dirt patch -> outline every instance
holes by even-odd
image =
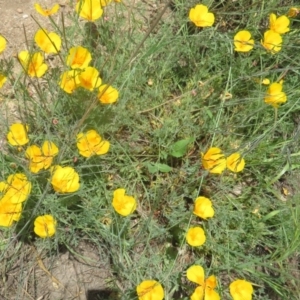
[[[32,246],[22,246],[22,253],[19,258],[6,274],[2,281],[0,291],[1,299],[48,300],[55,300],[62,299],[66,300],[71,299],[85,300],[108,299],[115,292],[109,286],[111,275],[109,261],[105,260],[96,247],[82,242],[75,250],[76,254],[72,254],[68,251],[51,256],[46,253],[41,253]],[[105,293],[105,298],[97,298]]]

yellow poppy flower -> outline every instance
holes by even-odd
[[[200,4],[198,5],[197,5],[193,8],[190,9],[189,15],[189,19],[198,27],[208,27],[212,26],[215,20],[214,14],[210,12],[208,12],[208,7],[204,5]]]
[[[61,193],[71,193],[77,191],[80,187],[79,178],[79,174],[71,167],[64,167],[57,165],[50,168],[52,175],[51,179],[51,183],[55,191]]]
[[[79,74],[80,86],[90,91],[93,91],[95,87],[96,88],[99,88],[102,82],[101,77],[100,79],[98,70],[93,67],[87,67],[84,71]]]
[[[255,40],[251,39],[251,34],[250,32],[246,30],[241,30],[243,31],[239,31],[234,37],[234,42],[235,48],[234,50],[238,52],[247,52],[253,49],[254,41]]]
[[[61,39],[56,33],[52,32],[48,32],[47,30],[43,29],[39,29],[36,33],[34,39],[39,48],[46,53],[50,54],[51,53],[57,54],[61,47]]]
[[[295,17],[299,14],[300,10],[299,8],[293,7],[291,8],[290,8],[287,14],[288,17]]]
[[[186,235],[186,237],[187,243],[191,246],[196,247],[200,246],[204,244],[206,240],[206,237],[204,231],[201,227],[192,227],[191,229],[190,227]]]
[[[1,199],[0,202],[0,226],[6,227],[10,227],[13,223],[13,221],[17,221],[20,219],[22,211],[22,204],[20,203],[13,203],[10,201],[6,199]]]
[[[154,280],[144,280],[146,281],[142,281],[136,288],[137,293],[138,297],[139,300],[162,300],[164,297],[164,290],[161,284],[158,282]]]
[[[112,205],[116,212],[123,216],[127,216],[131,214],[135,211],[137,205],[136,202],[135,198],[131,196],[125,195],[125,189],[123,189],[122,188],[114,191],[114,196],[112,201]]]
[[[48,169],[51,165],[55,156],[57,155],[59,151],[57,147],[54,143],[49,141],[45,141],[42,146],[42,149],[35,145],[33,145],[29,146],[26,150],[25,155],[30,161],[29,166],[30,171],[33,173],[37,173],[42,169]]]
[[[271,30],[279,34],[283,34],[289,31],[290,30],[289,28],[290,20],[285,16],[284,15],[277,18],[277,17],[275,14],[271,13],[269,18],[270,24],[270,30]]]
[[[100,135],[94,130],[89,130],[89,131],[84,134],[85,133],[79,133],[77,136],[77,147],[79,151],[80,154],[85,157],[90,157],[94,155],[102,155],[107,153],[110,147],[110,143],[107,141],[102,139]]]
[[[50,237],[54,235],[56,231],[56,221],[52,215],[43,215],[37,217],[34,222],[34,230],[35,234],[42,238],[45,238]]]
[[[1,191],[3,195],[1,199],[5,201],[9,201],[12,203],[17,204],[26,201],[31,191],[31,183],[27,178],[25,174],[21,173],[17,173],[15,174],[9,175],[6,182],[1,182]]]
[[[220,300],[220,296],[219,295],[214,289],[215,289],[217,285],[217,281],[215,276],[213,275],[205,279],[205,276],[203,267],[198,265],[193,265],[186,272],[188,280],[195,283],[199,285],[195,290],[191,297],[191,300]]]
[[[76,88],[80,86],[79,73],[77,70],[71,70],[63,73],[60,78],[59,86],[67,93],[71,94]]]
[[[210,218],[214,216],[214,210],[212,207],[212,203],[209,198],[207,198],[202,196],[197,198],[196,199],[194,203],[194,208],[193,213],[198,216],[204,219]]]
[[[26,144],[29,142],[28,133],[28,125],[19,123],[15,123],[10,126],[9,131],[7,135],[7,139],[10,145],[15,146],[21,146]]]
[[[220,148],[214,147],[213,147],[209,149],[208,150],[205,154],[201,153],[202,158],[202,162],[203,168],[207,170],[211,173],[217,174],[221,174],[226,168],[226,159]]]
[[[107,89],[107,84],[103,84],[105,85],[100,86],[98,96],[99,101],[103,104],[110,104],[116,102],[119,96],[118,90],[112,87],[113,86],[108,86],[108,88]],[[106,91],[103,93],[104,89]]]
[[[267,93],[264,99],[265,103],[271,105],[275,108],[279,107],[279,105],[286,102],[287,101],[287,97],[285,93],[283,92],[282,91],[282,83],[278,82],[280,83],[274,83],[270,84],[268,88]]]
[[[47,9],[42,8],[40,4],[36,3],[34,5],[36,11],[43,16],[47,17],[48,16],[55,14],[59,9],[60,8],[59,4],[54,4],[53,8]]]
[[[241,172],[244,168],[245,164],[245,160],[242,158],[241,157],[239,153],[232,153],[229,157],[228,156],[226,160],[227,166],[227,168],[231,171],[237,173],[237,172]]]
[[[2,88],[2,87],[7,80],[7,77],[1,74],[0,75],[0,88]]]
[[[102,16],[103,12],[100,1],[98,0],[77,0],[76,8],[76,12],[80,15],[79,16],[89,21],[94,21],[98,19]]]
[[[28,51],[22,51],[18,54],[18,58],[25,72],[31,77],[36,77],[40,78],[44,75],[48,68],[48,66],[44,63],[44,59],[42,54],[38,52],[30,54]]]
[[[6,46],[7,42],[6,44],[6,40],[1,34],[0,36],[0,54],[5,50]]]
[[[261,40],[261,43],[265,49],[273,53],[279,52],[281,49],[282,42],[282,38],[279,33],[277,33],[272,30],[269,30],[264,33],[264,38],[265,39]]]
[[[232,282],[229,287],[231,296],[232,296],[233,300],[252,300],[253,288],[251,283],[245,280],[240,280],[240,279]]]
[[[85,69],[89,64],[92,58],[90,52],[86,48],[79,46],[78,47],[74,47],[70,48],[68,57],[67,58],[67,65],[71,67],[73,69]]]

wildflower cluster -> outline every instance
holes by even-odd
[[[31,137],[32,128],[25,121],[11,124],[6,135],[7,141],[20,160],[25,161],[24,173],[9,174],[5,181],[0,182],[0,226],[9,227],[22,218],[23,209],[35,189],[43,189],[42,182],[44,177],[53,194],[58,197],[80,192],[86,184],[82,169],[76,166],[77,156],[66,155],[60,141],[49,134],[40,133],[38,140]],[[40,27],[34,35],[35,47],[38,51],[23,50],[18,53],[18,59],[23,70],[24,76],[33,82],[41,83],[41,77],[54,71],[53,65],[47,63],[48,55],[59,57],[60,64],[55,69],[59,77],[55,82],[59,92],[67,97],[72,98],[81,93],[96,98],[96,110],[117,102],[120,92],[112,86],[110,81],[101,78],[100,71],[95,66],[91,47],[78,44],[68,46],[57,32],[52,32]],[[206,224],[211,225],[211,219],[218,215],[213,197],[209,198],[201,192],[194,197],[193,210],[188,212],[190,219],[189,225],[183,230],[187,249],[195,251],[201,250],[209,238],[206,234]],[[237,178],[245,168],[245,152],[236,152],[211,146],[206,152],[197,154],[202,166],[204,176],[216,178],[215,174]],[[72,152],[76,152],[85,162],[100,160],[99,156],[108,154],[113,144],[113,140],[108,141],[96,127],[78,122],[80,126],[73,131],[68,146]],[[217,275],[205,276],[205,268],[198,264],[192,264],[185,273],[188,280],[196,285],[194,291],[190,296],[190,300],[220,300]],[[282,50],[282,35],[289,32],[290,18],[299,13],[295,9],[289,11],[288,16],[277,16],[272,13],[269,17],[269,27],[260,43],[268,53],[275,54]],[[135,196],[127,194],[124,187],[112,190],[110,198],[110,207],[118,219],[130,221],[142,205]],[[34,233],[41,238],[50,238],[55,236],[61,223],[57,214],[45,209],[43,214],[35,215],[32,224]],[[89,22],[97,21],[104,13],[105,7],[113,0],[77,0],[74,9],[79,17]],[[136,287],[136,294],[139,300],[162,300],[165,296],[163,284],[154,279],[148,279],[140,282]],[[272,82],[266,78],[262,83],[268,85],[263,101],[276,109],[288,100],[283,90],[283,80]],[[189,18],[194,25],[202,28],[211,27],[215,22],[215,15],[204,4],[199,4],[189,10]],[[234,300],[251,300],[254,291],[251,283],[243,279],[235,279],[228,285],[229,292]],[[241,30],[234,35],[232,43],[236,52],[248,53],[256,46],[249,30]],[[44,17],[49,17],[59,11],[59,5],[46,9],[35,3],[35,10]],[[5,50],[6,40],[0,35],[0,54]],[[7,79],[0,73],[0,89]]]

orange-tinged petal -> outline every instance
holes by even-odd
[[[21,146],[26,144],[29,142],[28,133],[28,125],[19,123],[15,123],[10,126],[9,131],[7,135],[8,142],[13,146]]]
[[[67,65],[71,67],[73,69],[83,69],[87,68],[92,58],[90,52],[86,48],[79,46],[78,47],[74,47],[70,48],[68,57],[67,58]]]
[[[190,266],[186,272],[188,280],[190,280],[190,281],[198,284],[204,286],[205,282],[205,275],[203,267],[199,265],[192,265],[191,268]]]
[[[10,201],[6,199],[1,199],[0,202],[0,226],[6,227],[10,227],[13,223],[13,221],[17,221],[20,219],[22,211],[22,204],[20,203],[13,203]]]
[[[69,193],[77,191],[80,188],[79,177],[78,173],[71,167],[52,166],[51,169],[52,176],[51,179],[51,183],[55,191],[61,193]]]
[[[98,96],[99,101],[103,104],[110,104],[116,102],[119,96],[119,94],[117,90],[111,86],[109,86],[106,84],[101,86],[100,85]]]
[[[214,14],[209,12],[208,11],[208,7],[204,5],[200,4],[192,8],[191,9],[189,13],[189,19],[198,27],[208,27],[212,26],[215,20]]]
[[[254,41],[255,40],[251,39],[251,34],[250,32],[246,30],[241,30],[243,31],[239,31],[234,37],[234,42],[235,48],[234,50],[238,52],[247,52],[253,49]]]
[[[70,94],[74,92],[74,90],[80,86],[79,74],[78,71],[74,70],[70,70],[65,72],[61,75],[59,85],[66,93]]]
[[[53,32],[48,32],[47,30],[40,28],[36,33],[34,39],[39,48],[46,53],[54,53],[54,54],[58,53],[59,50],[60,52],[61,44],[61,40],[59,36],[55,33]]]
[[[131,214],[135,211],[137,205],[134,197],[125,195],[125,189],[118,189],[114,191],[114,197],[113,195],[112,205],[116,212],[121,215],[123,216],[127,216]]]
[[[250,300],[252,299],[253,289],[252,285],[249,281],[239,279],[232,282],[229,287],[231,296],[233,297],[233,300]]]
[[[204,292],[204,288],[203,286],[199,286],[193,291],[195,292],[191,295],[190,299],[193,300],[204,300],[204,296],[205,296]]]
[[[290,30],[289,27],[290,21],[287,16],[284,16],[284,15],[277,18],[277,16],[276,15],[272,13],[270,16],[269,20],[270,22],[270,29],[275,32],[279,34],[283,34],[289,31]]]
[[[98,19],[102,16],[103,12],[100,1],[98,0],[79,0],[76,5],[76,11],[80,16],[81,17],[89,21],[94,21]]]
[[[201,155],[202,157],[202,162],[203,168],[207,170],[211,173],[220,174],[226,169],[226,159],[220,148],[215,147],[211,147],[206,153]]]
[[[93,155],[100,155],[105,154],[109,151],[110,144],[108,141],[102,140],[101,136],[94,130],[89,130],[88,132],[84,133],[79,133],[77,136],[77,147],[79,151],[80,154],[85,157],[89,157]]]
[[[188,244],[193,247],[197,247],[202,245],[205,243],[206,239],[206,237],[204,231],[201,227],[192,227],[194,228],[189,228],[189,229],[186,235],[186,239]]]
[[[244,168],[245,164],[245,160],[241,157],[239,153],[232,153],[226,160],[227,164],[227,168],[233,172],[241,172]]]
[[[214,210],[212,207],[212,203],[209,198],[207,198],[202,196],[195,199],[194,208],[193,213],[198,216],[204,219],[210,218],[214,216]]]
[[[283,92],[282,91],[282,83],[274,83],[270,84],[266,95],[264,99],[265,103],[271,105],[276,108],[280,106],[279,105],[284,103],[287,101],[287,97],[285,93]]]
[[[273,54],[280,51],[281,49],[282,41],[282,37],[277,33],[271,30],[269,30],[264,33],[264,38],[261,42],[261,43],[265,49],[269,51]]]
[[[54,235],[56,231],[56,221],[52,215],[43,215],[37,217],[34,222],[34,230],[35,234],[42,238],[45,238],[50,237]]]
[[[138,297],[139,300],[162,300],[164,297],[164,290],[162,286],[158,281],[152,280],[146,280],[142,282],[136,287],[136,290]]]
[[[36,11],[43,16],[47,17],[48,16],[55,14],[59,9],[60,8],[59,4],[54,4],[52,8],[49,9],[45,9],[41,7],[39,3],[35,3],[34,6]]]
[[[220,297],[218,293],[214,290],[207,287],[205,289],[205,296],[204,300],[220,300]]]
[[[84,71],[80,73],[79,77],[80,83],[81,86],[90,91],[93,91],[94,88],[99,88],[102,82],[101,77],[100,79],[98,70],[93,67],[87,67]]]

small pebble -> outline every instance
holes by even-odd
[[[28,18],[28,16],[29,15],[25,14],[22,16],[24,19]]]
[[[23,12],[20,8],[16,10],[18,11],[17,12],[20,14],[24,13]]]

